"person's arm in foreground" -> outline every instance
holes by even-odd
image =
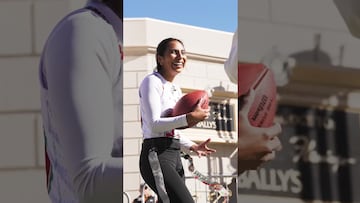
[[[238,144],[238,175],[247,170],[256,169],[266,162],[275,159],[275,152],[281,150],[281,143],[278,136],[281,132],[281,127],[277,122],[272,126],[268,128],[264,128],[254,127],[250,125],[248,118],[248,113],[251,105],[254,98],[254,92],[250,90],[250,94],[244,99],[244,103],[241,108],[239,112],[239,121]]]
[[[236,85],[238,82],[238,41],[238,31],[236,31],[233,36],[231,48],[229,55],[229,56],[225,62],[224,67],[224,69],[231,82],[235,83]]]
[[[113,67],[119,65],[119,49],[117,44],[112,44],[116,36],[111,36],[110,26],[106,26],[102,29],[86,24],[91,22],[78,20],[64,25],[61,32],[55,33],[48,42],[48,48],[44,62],[46,67],[50,67],[46,72],[48,86],[49,102],[51,106],[52,123],[58,134],[59,143],[66,149],[55,155],[65,163],[64,174],[69,176],[75,192],[80,202],[96,202],[119,203],[122,198],[122,178],[123,174],[122,157],[111,157],[111,151],[113,146],[115,131],[115,125],[123,125],[114,121],[113,89],[118,74],[114,74]],[[97,37],[105,35],[105,40]]]

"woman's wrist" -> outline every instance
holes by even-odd
[[[196,151],[197,149],[197,144],[192,144],[194,145],[190,146],[189,150],[192,151]]]
[[[188,125],[190,125],[192,121],[192,118],[191,113],[192,112],[186,114],[186,120]]]
[[[186,118],[188,125],[188,127],[191,127],[195,125],[199,122],[194,115],[194,114],[195,113],[191,112],[186,114]]]

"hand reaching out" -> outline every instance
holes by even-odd
[[[214,149],[209,148],[207,145],[211,140],[210,138],[205,141],[199,144],[196,144],[190,147],[190,150],[194,151],[199,157],[204,156],[206,156],[214,152],[216,152],[216,150]]]

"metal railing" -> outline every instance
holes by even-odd
[[[196,179],[192,176],[185,176],[186,182],[192,194],[196,203],[205,203],[203,202],[212,203],[229,203],[237,202],[237,175],[212,175],[208,176],[224,188],[224,190],[229,191],[224,193],[209,186]]]
[[[229,191],[225,193],[215,189],[210,186],[203,183],[197,179],[192,176],[185,176],[186,183],[189,189],[193,196],[195,203],[237,203],[237,175],[212,175],[208,178],[210,178],[224,187],[224,190]],[[123,203],[131,203],[132,199],[128,192],[123,192],[124,198]]]

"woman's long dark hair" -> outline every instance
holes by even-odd
[[[177,41],[183,45],[181,46],[184,46],[183,42],[180,40],[176,38],[167,38],[163,40],[158,44],[156,51],[156,56],[155,54],[156,60],[157,65],[156,68],[158,72],[161,68],[161,66],[158,60],[158,56],[164,56],[164,54],[168,47],[168,44],[172,41]]]

